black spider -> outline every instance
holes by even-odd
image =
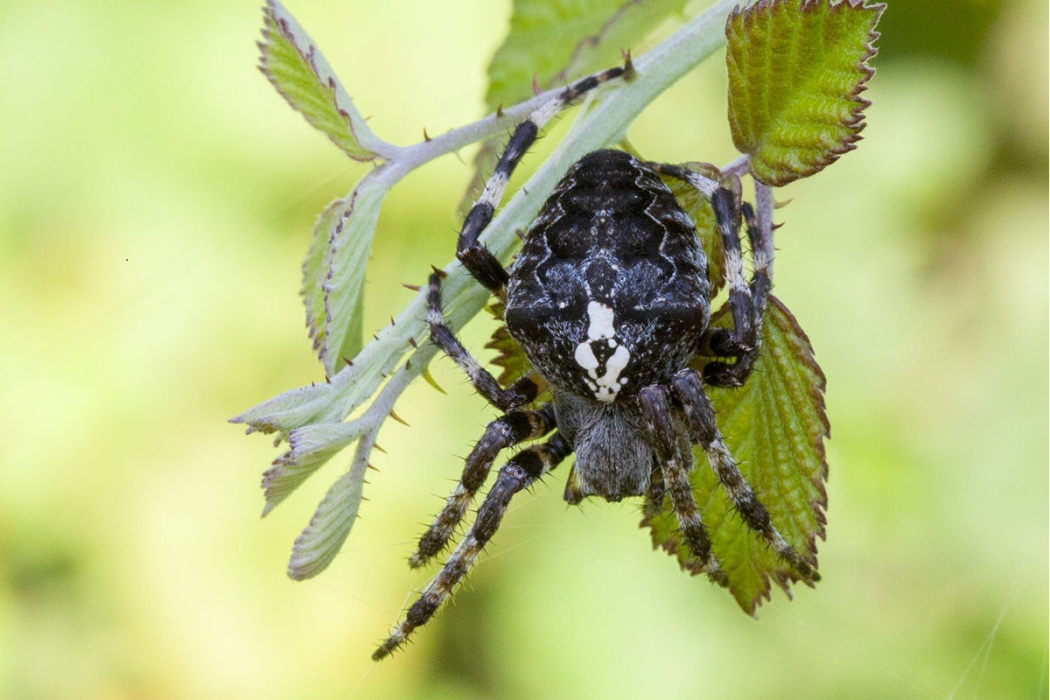
[[[687,547],[713,581],[726,585],[691,490],[692,444],[700,445],[738,513],[808,582],[819,576],[781,536],[738,469],[719,432],[704,386],[741,386],[758,357],[760,321],[771,284],[763,236],[747,203],[738,209],[735,196],[717,182],[677,166],[641,162],[623,151],[603,150],[587,154],[571,168],[543,206],[509,271],[477,241],[491,219],[513,170],[545,122],[584,93],[629,71],[629,64],[573,83],[517,127],[483,192],[466,217],[458,242],[456,255],[472,276],[505,301],[505,320],[509,333],[553,392],[553,400],[534,410],[522,408],[536,400],[539,385],[527,375],[506,389],[467,352],[442,319],[439,272],[429,277],[429,321],[432,341],[460,366],[478,391],[505,414],[490,423],[466,461],[462,479],[421,541],[410,563],[419,567],[445,548],[502,449],[555,432],[543,442],[522,450],[503,465],[462,541],[386,641],[372,655],[378,661],[402,644],[414,629],[426,623],[467,572],[498,527],[512,497],[576,452],[564,496],[571,505],[593,494],[614,502],[629,496],[645,496],[645,512],[656,514],[669,496]],[[658,174],[691,183],[710,200],[722,238],[733,330],[708,328],[711,312],[707,261],[693,224]],[[740,216],[746,220],[753,261],[753,280],[745,280],[740,238]],[[698,352],[724,359],[706,363],[702,374],[687,365]]]

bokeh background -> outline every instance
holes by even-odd
[[[789,602],[779,593],[752,621],[722,592],[685,575],[638,530],[638,503],[563,505],[564,468],[516,504],[480,567],[407,652],[374,666],[368,655],[429,575],[405,566],[414,541],[460,473],[461,458],[492,414],[444,358],[433,368],[448,397],[420,383],[397,406],[411,428],[388,422],[360,520],[342,554],[316,581],[294,584],[283,573],[292,542],[348,459],[337,458],[264,521],[258,478],[276,452],[266,438],[245,436],[225,419],[283,390],[323,378],[303,330],[298,271],[315,214],[365,173],[291,111],[255,69],[259,2],[45,2],[0,4],[0,550],[0,696],[7,698],[773,698],[1038,698],[1047,696],[1048,484],[1047,4],[1041,0],[889,0],[864,142],[828,171],[781,191],[776,290],[809,333],[828,378],[831,477],[828,540],[819,548],[824,582]],[[509,1],[473,0],[445,3],[296,0],[289,6],[321,46],[378,135],[406,144],[480,117],[485,65],[506,31]],[[455,206],[470,175],[467,152],[432,163],[403,182],[386,201],[368,276],[367,328],[379,328],[411,298],[401,282],[417,283],[451,256],[457,224]],[[680,83],[640,118],[630,137],[654,159],[728,161],[733,155],[725,120],[724,65],[719,55]],[[482,322],[465,335],[478,350],[489,328]]]

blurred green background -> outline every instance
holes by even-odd
[[[365,173],[292,112],[255,69],[259,2],[45,2],[0,4],[0,415],[0,686],[3,698],[685,698],[1038,698],[1047,696],[1048,488],[1047,2],[1040,0],[889,1],[864,142],[828,171],[781,192],[776,289],[809,334],[828,377],[831,477],[828,540],[819,547],[824,582],[789,601],[779,594],[751,621],[725,593],[685,575],[638,530],[639,503],[565,505],[560,498],[565,468],[518,501],[468,584],[402,655],[375,666],[368,655],[431,572],[409,571],[404,559],[461,470],[461,459],[492,414],[445,358],[433,366],[449,397],[419,383],[397,407],[412,428],[388,422],[359,522],[339,559],[316,581],[294,584],[283,573],[292,542],[349,458],[336,459],[263,522],[259,476],[276,452],[264,437],[246,438],[225,419],[287,388],[322,379],[303,329],[298,270],[315,214]],[[485,65],[505,33],[510,3],[473,0],[445,3],[296,0],[289,7],[318,42],[379,136],[406,144],[479,117]],[[368,278],[367,328],[378,328],[412,296],[400,283],[416,283],[453,253],[457,203],[470,174],[468,152],[433,163],[401,184],[386,201]],[[642,116],[630,136],[653,159],[729,161],[733,154],[725,121],[724,64],[719,56],[681,82]],[[467,331],[468,346],[481,348],[488,326]]]

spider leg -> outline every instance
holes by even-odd
[[[377,649],[373,654],[373,659],[378,661],[403,644],[413,630],[425,624],[458,583],[468,572],[497,529],[513,496],[530,485],[560,463],[573,450],[567,440],[556,432],[552,437],[542,444],[532,446],[511,458],[500,470],[497,479],[479,508],[475,522],[439,572],[426,587],[420,597],[409,609],[404,620]]]
[[[751,204],[745,203],[737,210],[734,193],[711,179],[683,167],[666,164],[649,163],[655,171],[691,184],[709,199],[723,243],[725,272],[729,294],[729,303],[734,329],[709,329],[701,341],[701,347],[712,355],[737,359],[732,363],[718,361],[710,362],[704,367],[704,380],[708,385],[724,387],[741,386],[752,371],[759,354],[761,321],[771,284],[769,269],[770,261],[765,252],[765,236],[757,223]],[[746,281],[740,234],[741,213],[745,220],[752,254],[753,276],[750,284]]]
[[[666,488],[662,471],[658,463],[654,459],[649,489],[645,495],[645,499],[643,505],[643,523],[647,523],[660,514],[662,510],[666,496]]]
[[[445,547],[489,473],[492,463],[501,450],[528,440],[540,437],[554,429],[555,425],[553,404],[547,404],[537,411],[522,410],[509,412],[489,423],[483,435],[466,459],[461,480],[448,498],[444,507],[420,540],[417,551],[410,559],[410,565],[414,568],[422,566]]]
[[[494,376],[483,367],[463,346],[444,322],[441,305],[440,284],[440,273],[434,272],[429,278],[428,299],[429,306],[427,318],[430,328],[431,340],[463,370],[476,390],[492,404],[505,412],[520,407],[533,401],[537,397],[538,388],[535,382],[527,376],[520,379],[508,389],[502,388]]]
[[[717,427],[714,409],[704,391],[700,374],[695,370],[687,369],[679,372],[673,380],[672,390],[677,401],[681,406],[691,433],[691,438],[705,450],[712,468],[737,511],[748,526],[762,536],[776,552],[798,572],[807,584],[819,580],[819,574],[784,539],[772,523],[767,509],[759,500],[739,470]]]
[[[753,370],[758,358],[761,344],[761,325],[771,285],[769,270],[770,262],[765,251],[765,237],[758,225],[751,205],[745,202],[740,209],[746,223],[752,258],[753,276],[749,285],[744,282],[739,230],[739,219],[735,214],[731,215],[735,225],[728,227],[723,225],[725,211],[719,216],[720,207],[715,207],[716,217],[719,221],[725,250],[730,309],[734,324],[733,332],[722,329],[709,330],[706,344],[715,355],[737,358],[733,364],[717,361],[708,363],[703,370],[705,383],[712,386],[729,387],[741,386]],[[732,232],[727,237],[727,229]]]
[[[659,385],[651,385],[640,390],[639,400],[663,474],[664,487],[669,495],[684,539],[689,550],[703,565],[703,570],[711,580],[721,585],[728,585],[725,576],[711,551],[711,542],[693,495],[689,474],[693,466],[691,448],[675,428],[669,402],[668,389]]]
[[[766,245],[767,239],[762,229],[758,223],[752,206],[745,202],[742,206],[742,213],[746,226],[752,257],[753,276],[750,286],[754,316],[754,326],[759,337],[766,304],[772,284],[770,268],[772,262],[769,258]]]
[[[479,241],[480,235],[492,220],[496,208],[499,204],[511,176],[527,149],[534,143],[541,128],[560,111],[587,92],[610,80],[621,76],[630,71],[630,63],[582,79],[570,85],[560,92],[550,101],[539,107],[524,121],[517,126],[480,196],[467,214],[457,241],[457,257],[475,279],[494,293],[501,294],[508,279],[508,273],[498,260]]]

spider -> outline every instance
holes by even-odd
[[[526,234],[519,254],[508,270],[478,241],[492,217],[513,171],[543,125],[559,111],[604,82],[630,75],[629,58],[625,65],[574,82],[517,126],[483,191],[467,215],[458,238],[457,257],[475,279],[505,301],[505,325],[543,381],[552,389],[553,399],[535,409],[525,408],[539,396],[539,383],[529,374],[505,388],[473,358],[443,321],[440,272],[429,276],[427,317],[432,341],[466,373],[475,389],[504,414],[492,421],[466,459],[462,478],[409,560],[413,567],[421,566],[445,549],[501,450],[549,435],[546,440],[523,449],[504,463],[462,541],[373,657],[377,661],[403,644],[413,630],[426,623],[469,570],[497,529],[513,496],[534,483],[571,454],[576,455],[563,498],[574,506],[590,495],[613,501],[644,495],[646,513],[658,513],[669,496],[685,543],[712,582],[727,585],[691,490],[692,444],[701,446],[736,511],[807,583],[819,579],[812,567],[785,541],[737,467],[720,433],[704,386],[743,386],[758,356],[760,323],[771,283],[764,236],[748,203],[737,207],[735,194],[715,181],[680,166],[643,162],[620,150],[596,150],[575,163],[554,190]],[[692,184],[710,201],[723,244],[733,330],[708,328],[711,315],[707,261],[693,224],[661,178],[660,174]],[[746,281],[740,238],[743,217],[752,253],[752,280]],[[696,354],[716,357],[700,371],[688,367]]]

